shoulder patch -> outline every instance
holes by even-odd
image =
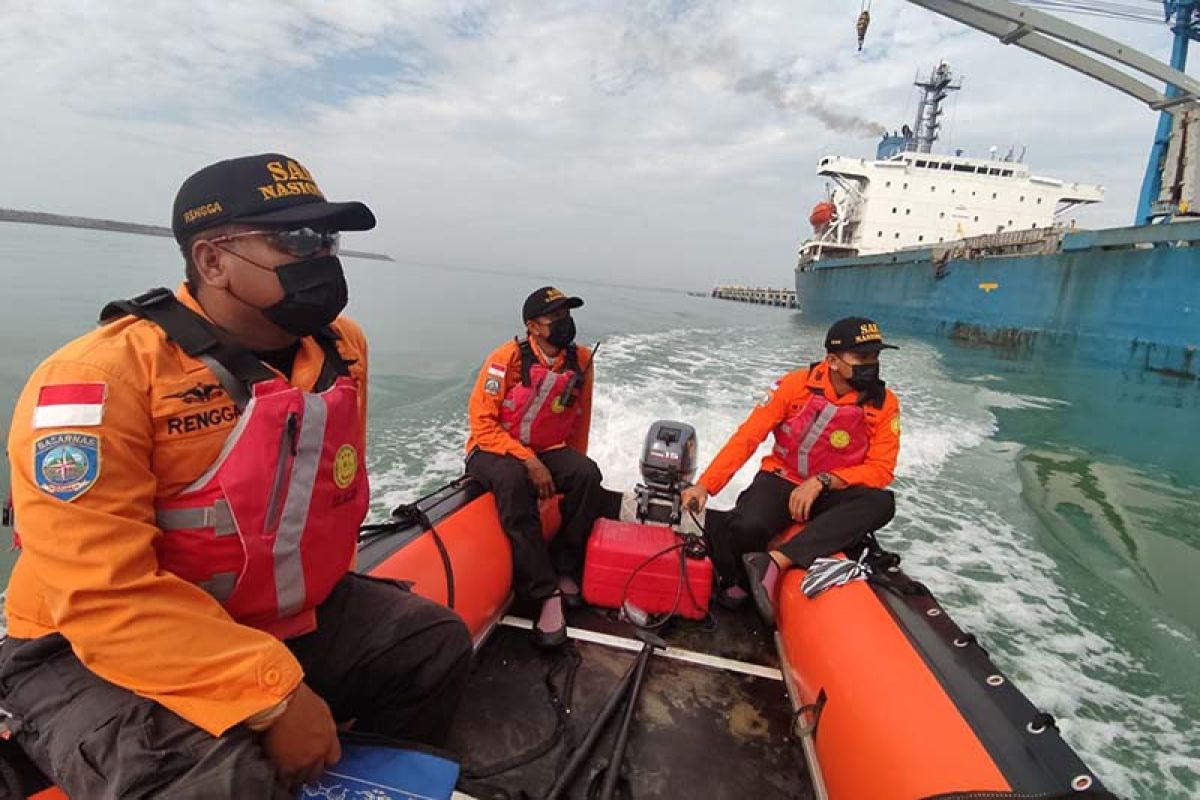
[[[490,375],[485,381],[483,387],[484,392],[491,395],[498,395],[501,387],[500,381],[497,377]]]
[[[34,478],[42,491],[60,500],[71,501],[82,495],[94,485],[100,474],[101,462],[101,441],[99,436],[88,434],[67,432],[42,436],[34,441]]]
[[[103,411],[107,393],[105,383],[99,382],[90,383],[51,384],[40,387],[36,406],[34,411],[33,428],[98,426],[102,423]]]
[[[765,406],[769,404],[773,398],[774,394],[778,389],[782,379],[777,379],[771,383],[768,389],[761,398],[759,402],[759,406]]]
[[[488,367],[488,374],[490,377],[503,378],[506,374],[507,370],[507,366],[496,362],[491,362]]]
[[[893,434],[899,435],[901,431],[901,425],[899,415],[895,415],[891,420],[890,425],[891,430]]]

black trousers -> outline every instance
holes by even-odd
[[[798,567],[807,567],[817,558],[837,553],[859,542],[868,534],[883,527],[895,516],[894,496],[891,491],[852,485],[844,489],[823,492],[813,503],[809,519],[803,531],[778,549]],[[723,526],[716,526],[711,535],[714,564],[722,586],[746,585],[741,560],[743,553],[764,551],[772,539],[794,524],[788,508],[788,501],[795,484],[773,473],[760,471],[749,486],[741,493]]]
[[[601,472],[593,460],[575,450],[564,447],[537,454],[552,475],[557,490],[563,495],[560,506],[562,518],[561,529],[548,546],[543,537],[537,495],[523,462],[514,457],[477,450],[467,459],[466,472],[494,494],[502,527],[512,543],[514,582],[514,590],[520,598],[539,600],[552,595],[557,588],[557,575],[564,574],[579,580],[589,534],[601,510],[603,494]]]
[[[216,738],[162,706],[102,679],[78,661],[65,637],[55,634],[32,640],[7,639],[0,643],[0,706],[12,714],[13,737],[35,764],[72,798],[171,798],[175,800],[214,800],[228,798],[295,798],[278,783],[256,735],[240,724]],[[354,729],[435,744],[444,742],[468,676],[472,643],[466,625],[452,611],[409,592],[395,582],[348,574],[318,609],[318,629],[286,643],[303,667],[307,684],[326,700],[338,722],[354,720]]]

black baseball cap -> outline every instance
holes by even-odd
[[[281,226],[306,226],[321,230],[338,231],[370,230],[376,223],[374,215],[362,202],[328,202],[309,171],[293,158],[277,153],[265,153],[217,162],[198,171],[185,180],[178,192],[173,206],[172,229],[176,240],[181,246],[197,233],[216,226],[232,222]]]
[[[848,317],[837,321],[829,328],[825,341],[825,347],[828,352],[840,352],[851,351],[863,353],[877,353],[884,349],[899,349],[897,346],[885,343],[878,325],[873,321],[864,317]]]
[[[584,302],[581,298],[568,296],[553,286],[546,286],[538,289],[528,296],[524,303],[522,312],[524,321],[550,313],[560,308],[566,308],[571,309],[583,306]]]

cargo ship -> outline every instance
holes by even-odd
[[[981,158],[935,152],[945,100],[960,87],[949,64],[941,63],[916,84],[921,91],[914,123],[881,138],[873,159],[828,155],[819,160],[816,171],[830,183],[827,195],[811,210],[812,235],[801,245],[794,279],[800,311],[820,322],[854,314],[881,319],[890,329],[996,346],[1021,358],[1049,351],[1083,362],[1121,367],[1128,376],[1151,373],[1200,385],[1195,355],[1200,339],[1200,155],[1200,85],[1183,72],[1188,41],[1198,37],[1197,6],[1193,1],[1167,3],[1166,15],[1177,41],[1171,66],[1161,64],[1131,48],[1041,12],[1000,0],[911,0],[918,4],[1101,80],[1162,112],[1134,226],[1086,231],[1075,226],[1072,209],[1104,200],[1103,187],[1037,175],[1014,150]],[[1162,92],[1096,59],[1090,53],[1121,63],[1167,84]]]

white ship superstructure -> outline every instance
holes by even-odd
[[[1032,175],[1027,164],[1011,157],[984,159],[930,152],[938,131],[941,102],[955,88],[949,66],[942,62],[927,81],[916,82],[925,91],[918,111],[916,132],[906,126],[900,134],[883,137],[875,160],[830,155],[820,159],[817,172],[831,181],[829,199],[816,205],[810,219],[815,233],[800,250],[801,262],[822,258],[868,255],[941,243],[984,234],[1054,227],[1070,208],[1103,200],[1103,187]]]

